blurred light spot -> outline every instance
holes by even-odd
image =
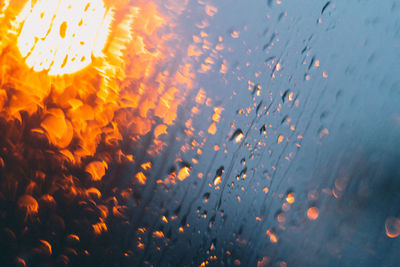
[[[145,184],[147,179],[147,178],[144,174],[143,172],[140,172],[136,174],[136,179],[140,182],[138,183]]]
[[[153,237],[160,238],[164,238],[164,233],[161,231],[156,231],[154,232],[153,233]]]
[[[231,33],[231,37],[237,39],[235,38],[239,38],[239,32],[237,31],[232,31]]]
[[[386,220],[385,225],[386,235],[391,238],[395,238],[399,236],[400,234],[400,219],[398,218],[392,217],[388,217]]]
[[[184,167],[179,171],[178,176],[177,178],[181,181],[185,180],[186,178],[190,176],[190,167]]]
[[[270,260],[266,257],[264,257],[259,261],[257,261],[257,267],[266,267],[268,265],[269,261]]]
[[[105,162],[95,161],[93,161],[86,166],[85,171],[89,173],[91,176],[93,181],[100,181],[103,177],[104,176],[106,171],[107,165]]]
[[[217,130],[217,127],[215,122],[213,122],[208,129],[208,133],[212,135],[216,135],[215,134]]]
[[[269,229],[269,230],[266,231],[266,233],[270,240],[270,242],[275,243],[279,242],[278,241],[278,239],[276,235],[273,231]]]
[[[319,215],[319,211],[317,207],[310,207],[307,212],[307,217],[311,220],[315,220],[317,219]]]
[[[290,204],[294,203],[295,201],[295,194],[292,192],[288,193],[288,194],[286,198],[286,201]]]

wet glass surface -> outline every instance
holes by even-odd
[[[40,107],[31,112],[32,106],[14,108],[12,101],[26,96],[17,94],[19,86],[8,70],[2,70],[1,105],[4,111],[1,121],[0,194],[1,260],[11,266],[213,266],[398,266],[400,262],[400,93],[400,4],[396,1],[292,1],[278,0],[256,1],[200,1],[150,1],[156,8],[152,9],[141,1],[116,1],[116,22],[128,7],[142,17],[131,24],[134,43],[136,34],[145,36],[123,53],[126,73],[104,78],[122,88],[115,97],[118,107],[109,114],[108,90],[96,91],[100,85],[84,72],[70,87],[86,88],[86,82],[94,85],[95,94],[84,97],[81,92],[66,104],[61,100],[70,96],[68,89],[57,95],[58,89],[69,83],[40,77],[38,86],[52,84],[52,90],[32,101]],[[92,50],[93,72],[106,74],[119,58],[110,56],[102,66]],[[65,143],[68,134],[56,134],[60,117],[72,122],[71,139]],[[96,119],[100,107],[107,111],[107,123],[102,124]],[[118,37],[124,27],[110,26],[110,38]],[[158,31],[149,29],[160,17],[167,21]],[[84,123],[77,123],[71,113],[84,106],[77,117],[84,118]],[[16,67],[10,58],[1,56],[3,64]],[[100,125],[87,136],[85,130],[96,123]],[[82,145],[92,137],[95,144]],[[106,48],[120,45],[117,40]]]

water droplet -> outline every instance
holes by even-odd
[[[314,207],[310,207],[307,212],[307,217],[311,220],[316,220],[318,218],[319,214],[319,209],[317,207],[313,206]]]
[[[238,143],[243,140],[244,136],[244,135],[241,129],[237,129],[233,134],[230,139],[231,141],[234,140],[235,140],[236,143]]]
[[[252,95],[255,95],[255,93],[258,97],[260,94],[261,90],[261,86],[258,84],[256,84],[253,88]]]
[[[262,134],[266,135],[267,133],[267,129],[266,131],[267,125],[264,124],[260,129],[260,134]]]
[[[294,192],[289,192],[287,195],[286,199],[287,203],[291,204],[295,202],[295,196]]]
[[[215,186],[221,183],[221,176],[216,176],[213,181],[213,183]]]
[[[203,199],[204,203],[207,203],[210,197],[210,193],[208,192],[203,195]]]
[[[395,238],[399,236],[400,234],[400,219],[398,218],[392,217],[388,217],[386,220],[385,225],[386,235],[391,238]]]
[[[242,177],[243,181],[247,176],[247,167],[246,167],[240,172],[239,176]]]
[[[286,218],[285,213],[281,211],[278,211],[276,215],[276,218],[279,223],[281,223],[285,222]]]
[[[330,1],[328,1],[323,7],[321,11],[321,15],[325,12],[326,8],[330,5]]]
[[[275,243],[279,242],[278,241],[278,238],[273,229],[270,229],[266,231],[266,233],[270,240],[270,242]]]

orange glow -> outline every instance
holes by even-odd
[[[108,30],[113,19],[113,14],[112,9],[106,10],[102,0],[86,0],[65,1],[39,0],[31,7],[33,3],[28,2],[18,18],[24,21],[23,26],[17,40],[17,44],[22,56],[29,67],[36,71],[48,71],[49,75],[61,75],[78,71],[89,65],[92,60],[92,56],[101,56],[106,41],[109,34]]]
[[[86,192],[85,192],[88,198],[99,199],[101,198],[101,192],[96,188],[93,187],[88,189],[87,188]]]
[[[336,199],[340,198],[341,195],[339,194],[335,188],[332,190],[332,193]]]
[[[318,218],[319,214],[319,209],[316,207],[310,207],[307,212],[307,217],[311,220],[316,220]]]
[[[206,98],[206,94],[204,90],[202,89],[200,89],[197,95],[195,100],[197,104],[204,104]]]
[[[136,174],[136,179],[140,182],[138,183],[145,184],[147,180],[147,178],[144,174],[143,172],[140,172]]]
[[[238,143],[243,140],[244,136],[244,134],[243,133],[239,133],[235,138],[235,142]]]
[[[177,178],[181,181],[185,180],[186,178],[190,176],[190,168],[188,167],[183,167],[179,172]]]
[[[257,267],[264,267],[268,266],[269,260],[267,257],[263,257],[260,261],[257,261]]]
[[[215,186],[221,183],[222,179],[221,181],[221,176],[217,176],[214,180],[213,182]]]
[[[272,243],[277,243],[278,241],[278,239],[275,233],[271,230],[267,230],[267,232],[266,233]]]
[[[223,60],[223,62],[220,67],[220,73],[225,74],[226,74],[228,70],[227,61],[225,60]],[[222,50],[222,46],[221,44],[218,48],[217,46],[217,49]]]
[[[155,138],[157,138],[161,135],[163,134],[167,134],[167,126],[162,124],[160,125],[159,125],[155,128],[154,133]]]
[[[51,255],[52,253],[52,247],[49,242],[44,240],[40,240],[40,241],[44,246],[46,249],[48,253],[46,254]]]
[[[286,201],[290,204],[291,204],[295,202],[295,195],[292,191],[290,194],[289,192],[286,198]]]
[[[148,163],[143,163],[141,166],[141,167],[143,170],[147,170],[151,169],[152,165],[152,163],[150,162],[146,162]]]
[[[152,157],[166,145],[162,140],[169,133],[168,128],[176,122],[178,108],[194,86],[195,77],[191,59],[182,54],[180,59],[175,53],[190,45],[172,47],[171,40],[180,39],[175,35],[174,15],[152,1],[141,0],[133,1],[91,0],[23,0],[0,3],[0,119],[11,125],[16,125],[35,140],[41,140],[43,144],[32,157],[43,158],[41,154],[48,153],[54,168],[60,170],[55,180],[51,181],[53,174],[42,173],[43,166],[37,166],[38,173],[33,172],[34,178],[27,182],[25,194],[18,198],[17,207],[26,221],[35,219],[42,207],[56,208],[54,192],[62,191],[69,202],[96,204],[96,218],[88,224],[94,235],[100,235],[108,231],[108,220],[111,216],[125,218],[128,208],[126,204],[133,194],[132,185],[146,184],[149,171],[152,167],[151,162],[139,162],[130,148],[134,145],[140,145],[140,139],[147,134],[153,138],[146,152]],[[103,200],[107,194],[101,190],[111,184],[108,170],[111,165],[133,163],[142,168],[129,174],[132,178],[131,184],[121,191],[111,191],[116,194]],[[172,173],[167,182],[174,184],[176,178],[181,181],[190,176],[190,168],[182,168],[178,174]],[[200,90],[196,101],[203,104],[206,98],[204,90]],[[41,240],[42,245],[52,254],[52,247],[48,241]],[[72,242],[81,242],[78,236],[70,234],[67,239]],[[71,170],[81,170],[82,175],[71,174]],[[0,166],[4,168],[7,161],[0,158]],[[173,56],[174,68],[167,68]],[[209,7],[209,13],[214,14],[218,11]],[[213,58],[209,57],[208,64],[212,64]],[[43,186],[44,181],[52,186]],[[179,8],[185,8],[185,4],[181,4]]]
[[[399,218],[391,217],[386,218],[385,227],[386,235],[390,238],[395,238],[399,236],[400,234],[400,220]]]
[[[215,250],[215,248],[214,244],[211,244],[209,251],[210,250],[211,251]]]
[[[39,202],[42,201],[46,202],[47,204],[48,205],[54,207],[56,206],[56,202],[52,196],[47,194],[45,195],[44,195],[40,198]]]
[[[183,100],[187,91],[193,88],[194,75],[191,66],[185,58],[177,67],[175,72],[160,72],[159,66],[164,65],[173,53],[174,49],[166,44],[174,35],[161,32],[167,27],[174,27],[169,22],[172,18],[162,14],[154,3],[142,0],[135,1],[135,6],[125,1],[97,0],[61,0],[57,1],[47,0],[29,1],[16,2],[2,7],[0,33],[3,37],[0,42],[0,95],[5,97],[0,99],[0,106],[3,112],[0,116],[11,122],[16,120],[22,122],[21,112],[26,112],[30,116],[37,113],[40,117],[40,122],[31,132],[46,137],[52,146],[59,149],[60,153],[73,164],[80,165],[83,158],[96,156],[99,143],[115,146],[126,136],[134,140],[155,128],[154,154],[164,145],[157,139],[161,135],[167,133],[167,127],[173,124],[176,117],[177,108]],[[103,175],[103,168],[97,163],[86,168],[87,172],[91,174],[93,180],[100,181]],[[155,127],[158,123],[152,117],[161,118],[161,126]],[[134,160],[133,155],[125,155],[127,159]],[[104,160],[105,170],[109,161]],[[11,92],[8,88],[14,88]]]
[[[86,170],[90,175],[91,173],[92,180],[97,181],[101,180],[105,173],[107,166],[104,162],[94,161],[95,162],[91,162],[88,166],[87,164]]]
[[[210,126],[208,130],[208,133],[212,135],[216,135],[215,134],[217,130],[217,127],[215,122],[213,122]]]
[[[70,242],[71,241],[79,242],[80,240],[80,239],[77,235],[71,234],[70,235],[69,234],[67,238]]]
[[[25,220],[32,217],[38,213],[39,207],[38,203],[36,200],[36,199],[29,195],[24,195],[20,197],[17,203],[18,207],[25,213]]]
[[[102,221],[99,221],[101,222],[92,225],[94,233],[97,235],[99,235],[103,233],[104,232],[108,231],[108,228],[106,224]]]
[[[164,238],[164,235],[162,231],[156,231],[154,232],[153,233],[153,237],[162,238]]]
[[[239,38],[239,32],[237,31],[232,31],[231,33],[231,37],[237,39],[235,38]]]
[[[221,114],[223,110],[223,108],[217,107],[214,108],[214,113],[212,117],[212,120],[215,122],[219,122],[221,117]]]
[[[73,135],[73,131],[72,126],[70,122],[65,120],[64,112],[60,109],[48,109],[46,116],[42,122],[41,126],[46,132],[50,142],[55,145],[57,145],[62,148],[68,146],[72,139]]]
[[[145,247],[143,243],[139,242],[138,241],[137,247],[138,249],[143,250],[144,250]]]
[[[289,101],[293,101],[293,92],[290,92],[288,98]]]
[[[16,262],[18,265],[19,266],[25,267],[26,265],[26,264],[25,260],[19,257],[17,257],[16,260]]]
[[[212,17],[213,16],[218,12],[218,8],[210,5],[206,5],[205,10],[206,8],[206,13],[207,15]]]

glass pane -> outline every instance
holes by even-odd
[[[7,266],[370,266],[399,266],[400,204],[400,16],[400,4],[395,1],[296,1],[278,0],[256,1],[205,1],[151,0],[119,1],[103,0],[59,1],[0,1],[0,108],[0,249],[0,260]]]

